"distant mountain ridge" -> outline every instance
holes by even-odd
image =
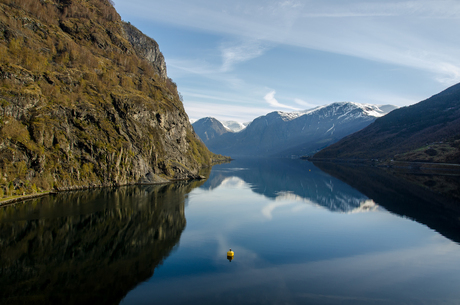
[[[456,84],[438,94],[416,104],[398,109],[379,119],[366,128],[341,140],[337,143],[315,154],[313,158],[336,159],[387,159],[392,158],[413,161],[430,161],[460,163],[460,84]]]
[[[211,151],[233,157],[244,156],[287,157],[311,154],[339,140],[345,136],[357,131],[369,125],[378,117],[385,115],[388,111],[398,107],[387,105],[385,111],[375,105],[346,102],[340,102],[304,111],[285,113],[287,112],[276,111],[255,119],[244,129],[239,132],[234,132],[226,127],[215,118],[203,118],[192,124],[197,134]]]

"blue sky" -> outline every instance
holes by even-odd
[[[250,121],[257,117],[276,110],[289,112],[341,101],[377,104],[409,105],[427,98],[460,81],[460,41],[457,36],[460,25],[460,0],[417,0],[413,1],[377,0],[186,0],[133,0],[127,1],[115,0],[115,7],[123,20],[130,22],[158,42],[165,57],[169,76],[177,83],[179,91],[184,96],[184,106],[191,120],[211,116],[221,120]]]

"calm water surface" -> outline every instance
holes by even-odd
[[[206,182],[180,183],[168,186],[144,186],[71,193],[3,209],[0,215],[1,286],[6,288],[0,295],[5,302],[77,303],[97,300],[101,304],[424,304],[460,304],[460,248],[458,243],[439,234],[436,230],[409,218],[388,211],[384,205],[320,170],[310,163],[298,160],[243,160],[215,166]],[[227,260],[226,253],[230,247],[236,253],[233,261]],[[402,198],[409,202],[415,198]]]

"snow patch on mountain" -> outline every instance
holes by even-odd
[[[278,111],[276,113],[281,117],[283,121],[290,121],[295,119],[305,114],[305,111],[290,112],[286,112]]]
[[[250,124],[248,123],[242,123],[235,121],[221,121],[221,122],[224,126],[226,128],[231,131],[236,132],[242,131],[244,129]]]
[[[292,112],[285,112],[277,111],[276,113],[285,121],[290,121],[298,118],[305,115],[315,115],[323,111],[327,112],[321,115],[322,118],[331,117],[339,115],[338,118],[348,117],[349,119],[366,116],[375,117],[379,117],[383,116],[392,110],[396,109],[398,107],[387,105],[382,105],[383,111],[378,105],[368,104],[363,104],[352,102],[339,102],[331,104],[320,106],[308,110]]]

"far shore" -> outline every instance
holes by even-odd
[[[389,160],[367,159],[346,159],[312,158],[307,158],[308,161],[313,162],[323,162],[343,164],[356,165],[369,166],[391,168],[419,169],[440,170],[460,171],[460,164],[452,163],[443,163],[420,161],[409,161]]]

